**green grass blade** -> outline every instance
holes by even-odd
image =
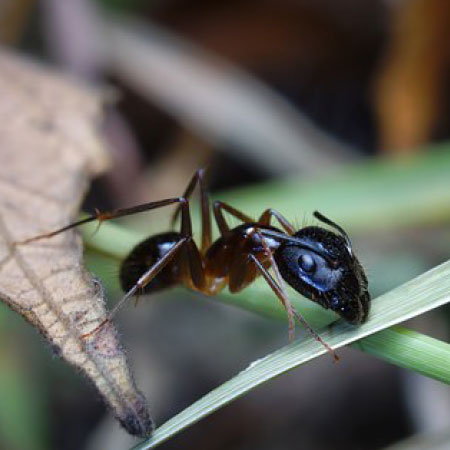
[[[335,349],[347,345],[444,304],[450,301],[450,262],[446,262],[409,282],[381,296],[374,300],[370,320],[359,327],[355,327],[341,321],[336,322],[332,327],[326,327],[319,331],[323,339]],[[184,410],[157,429],[152,437],[144,443],[136,447],[136,450],[152,448],[163,442],[184,429],[263,383],[323,354],[327,351],[311,337],[307,336],[253,363],[246,369]],[[392,351],[392,339],[389,333],[370,337],[368,343],[357,344],[363,348],[375,348],[374,353],[380,350],[381,346],[376,344],[376,340],[380,341],[394,354],[402,354],[401,359],[405,367],[416,367],[420,372],[450,384],[450,346],[430,338],[421,337],[420,356],[414,355],[418,350],[414,333],[395,330],[389,330],[394,336],[394,342],[398,340],[398,333],[404,338],[403,350],[407,342],[412,346],[402,353],[400,349],[396,352]]]
[[[375,356],[386,361],[407,369],[416,371],[424,375],[449,384],[450,382],[450,344],[403,327],[399,326],[395,326],[374,334],[352,344],[353,347]]]
[[[220,200],[226,201],[250,215],[256,217],[267,207],[275,207],[289,219],[302,223],[305,216],[311,224],[311,214],[315,209],[320,211],[344,227],[347,231],[360,230],[388,229],[426,223],[433,223],[450,219],[450,144],[446,144],[427,148],[419,155],[400,161],[378,159],[351,166],[310,179],[304,178],[272,181],[226,192],[220,195]]]

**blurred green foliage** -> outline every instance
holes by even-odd
[[[0,339],[3,344],[0,349],[0,448],[36,450],[43,450],[49,447],[49,420],[50,416],[46,402],[47,393],[44,385],[40,384],[40,377],[42,373],[36,365],[36,361],[41,350],[41,342],[37,341],[30,347],[25,336],[30,329],[23,319],[0,304]]]

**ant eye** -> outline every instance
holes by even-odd
[[[302,254],[299,258],[298,263],[301,269],[306,272],[310,273],[314,271],[316,267],[316,264],[314,259],[311,255],[307,254]]]

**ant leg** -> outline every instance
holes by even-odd
[[[110,319],[116,313],[127,300],[138,292],[138,290],[143,289],[153,280],[160,271],[170,263],[178,252],[186,243],[187,239],[182,237],[173,247],[158,260],[140,277],[136,283],[122,298],[114,307],[109,313]]]
[[[215,201],[213,204],[213,209],[216,222],[219,229],[222,235],[228,231],[229,231],[229,227],[223,215],[222,209],[226,211],[231,215],[237,218],[243,222],[253,222],[253,219],[238,210],[227,204],[223,202],[219,201]]]
[[[289,338],[292,342],[293,336],[293,315],[297,318],[302,325],[306,328],[317,341],[321,343],[324,347],[332,356],[335,361],[339,361],[339,358],[335,352],[307,322],[301,314],[292,306],[282,285],[278,284],[272,276],[256,257],[250,253],[250,258],[251,258],[262,275],[273,291],[277,296],[287,311],[289,323]]]
[[[132,207],[103,212],[97,211],[95,215],[92,215],[86,218],[72,223],[66,226],[48,233],[43,234],[14,243],[17,244],[25,244],[45,238],[49,238],[66,231],[84,224],[95,221],[99,221],[100,225],[104,221],[126,216],[151,210],[177,203],[182,203],[187,201],[182,197],[176,197],[158,201],[142,204]]]
[[[283,280],[279,271],[278,265],[275,260],[264,238],[258,229],[255,229],[255,233],[259,235],[262,243],[265,250],[265,254],[270,258],[271,266],[275,274],[277,280],[275,280],[255,256],[251,254],[250,256],[265,279],[274,292],[278,297],[287,310],[289,322],[291,319],[293,313],[295,316],[317,341],[321,343],[330,354],[332,355],[335,362],[340,359],[337,355],[325,341],[323,341],[319,334],[309,325],[304,317],[294,308],[289,300],[285,290]],[[290,321],[288,326],[291,326]],[[288,330],[291,334],[291,329]]]
[[[266,226],[270,225],[271,219],[272,217],[276,218],[288,235],[292,235],[295,233],[295,229],[285,217],[280,213],[274,209],[271,208],[264,211],[257,222],[261,225]]]
[[[204,286],[204,278],[203,263],[200,254],[192,237],[192,227],[189,206],[189,201],[183,197],[176,199],[181,205],[181,211],[182,217],[180,234],[182,238],[172,247],[141,276],[136,283],[122,298],[114,307],[107,316],[108,317],[92,331],[82,336],[85,337],[95,333],[111,320],[116,313],[123,305],[127,301],[140,290],[144,289],[155,277],[159,272],[171,262],[178,252],[182,252],[179,258],[184,277],[192,281],[195,286],[201,288]]]
[[[158,260],[140,277],[136,283],[122,298],[107,315],[106,319],[101,322],[98,326],[88,333],[82,335],[83,338],[93,334],[99,330],[108,322],[110,322],[119,309],[134,295],[140,290],[144,289],[158,274],[163,269],[172,261],[175,256],[186,243],[188,238],[183,237],[166,253]]]
[[[202,257],[195,242],[194,243],[192,232],[192,225],[189,205],[189,201],[183,197],[183,201],[180,203],[181,211],[181,236],[186,239],[186,244],[185,249],[182,250],[179,260],[183,280],[186,285],[202,290],[205,285],[205,280],[204,265]]]
[[[203,254],[210,246],[212,242],[212,232],[210,210],[210,203],[208,189],[207,191],[205,180],[205,169],[200,169],[195,172],[184,193],[183,197],[189,199],[198,183],[200,191],[201,210],[202,230],[202,243],[201,250]],[[176,209],[172,216],[171,223],[173,226],[181,211],[181,204]]]
[[[250,253],[249,257],[255,264],[257,268],[266,281],[277,296],[286,310],[288,317],[288,324],[289,340],[291,341],[295,338],[294,332],[295,328],[294,313],[294,308],[289,300],[285,291],[282,284],[277,283],[272,276],[255,255],[251,254]]]

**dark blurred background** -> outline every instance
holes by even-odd
[[[196,168],[208,166],[212,192],[289,176],[310,180],[355,162],[410,158],[431,144],[449,139],[450,2],[446,0],[359,1],[355,0],[268,0],[264,1],[182,0],[71,0],[1,0],[0,5],[0,40],[7,45],[110,90],[115,100],[106,110],[104,129],[114,161],[112,171],[94,183],[85,205],[86,209],[130,205],[180,194]],[[265,385],[162,445],[161,449],[379,449],[417,433],[443,429],[450,421],[449,394],[444,386],[351,350],[345,350],[337,367],[325,357]],[[140,386],[146,393],[158,425],[262,356],[286,343],[286,326],[179,290],[141,303],[139,314],[131,308],[121,315],[121,332]],[[1,307],[0,334],[3,344],[0,354],[0,380],[14,387],[3,393],[0,408],[0,449],[121,449],[134,443],[107,413],[89,385],[49,351],[22,320]],[[381,293],[449,257],[439,245],[442,228],[403,230],[391,236],[358,234],[355,239],[373,274],[375,293]],[[415,327],[433,331],[437,337],[447,337],[445,314],[423,316]],[[382,239],[388,241],[378,252],[404,262],[403,269],[395,272],[371,255]],[[149,218],[130,218],[129,225],[146,232]],[[114,268],[105,283],[113,286]],[[112,287],[111,298],[121,294]]]

